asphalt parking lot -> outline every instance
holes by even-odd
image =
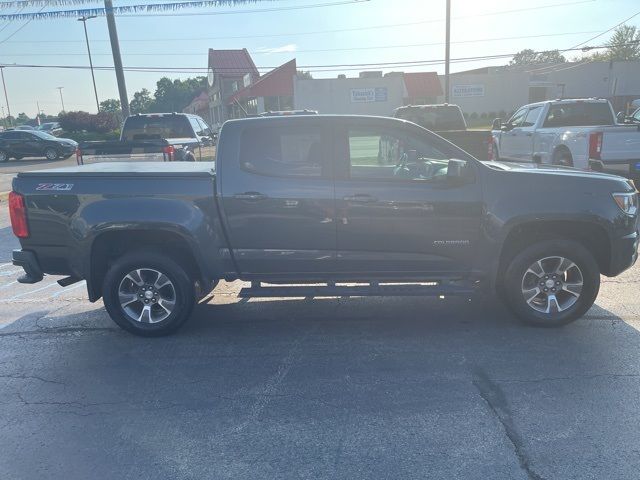
[[[35,285],[17,284],[18,269],[10,264],[10,251],[17,246],[10,229],[5,201],[0,206],[0,479],[87,479],[317,478],[578,479],[640,479],[640,298],[638,294],[639,266],[614,279],[605,279],[596,306],[580,321],[560,329],[539,329],[521,326],[505,310],[491,302],[444,299],[400,298],[370,299],[240,300],[236,296],[239,284],[222,284],[209,302],[198,305],[190,322],[177,336],[157,339],[136,338],[115,327],[100,304],[89,304],[82,283],[63,289],[50,277]]]

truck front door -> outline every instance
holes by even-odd
[[[507,122],[508,128],[500,132],[500,139],[498,148],[498,152],[501,159],[513,160],[517,160],[521,159],[521,153],[520,151],[523,132],[521,130],[522,124],[526,116],[528,108],[527,107],[523,107],[515,112],[511,119]]]
[[[462,152],[435,136],[417,129],[389,126],[389,122],[368,120],[346,120],[338,127],[336,160],[337,271],[347,278],[393,278],[406,279],[409,274],[421,279],[442,273],[469,271],[474,260],[479,237],[482,208],[480,187],[475,178],[475,165]],[[456,156],[465,158],[465,168],[469,176],[465,180],[448,178],[449,159]]]
[[[223,212],[237,268],[246,276],[290,277],[299,279],[302,274],[316,274],[320,276],[331,272],[334,265],[336,244],[335,212],[331,154],[332,143],[327,131],[327,122],[310,119],[293,124],[288,117],[280,121],[256,122],[247,127],[232,125],[224,135],[233,135],[233,128],[237,129],[239,139],[235,145],[221,144],[221,159],[217,166],[220,178]]]

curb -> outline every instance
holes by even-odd
[[[6,201],[8,197],[10,192],[0,192],[0,202]]]

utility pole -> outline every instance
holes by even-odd
[[[5,98],[5,100],[7,108],[9,121],[9,125],[12,126],[12,119],[10,109],[7,92],[5,80],[4,75],[4,67],[0,67],[0,72],[2,80]]]
[[[65,113],[65,108],[63,98],[62,91],[64,87],[60,86],[61,87],[56,87],[59,91],[62,107],[62,113]]]
[[[129,116],[129,105],[121,57],[117,32],[113,10],[112,0],[104,0],[106,17],[107,21],[114,64],[119,93],[122,112],[124,117]]]
[[[449,103],[450,93],[450,34],[451,12],[451,0],[446,0],[446,33],[445,56],[445,103]]]
[[[91,16],[84,16],[76,20],[83,22],[84,31],[89,60],[92,79],[97,109],[98,113],[100,111],[100,107],[98,97],[94,71],[91,54],[90,47],[87,30],[86,21],[90,19],[96,18],[96,14]]]

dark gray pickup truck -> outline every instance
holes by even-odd
[[[24,268],[23,283],[39,282],[44,274],[65,275],[62,286],[86,279],[91,302],[102,297],[110,316],[122,327],[141,336],[172,333],[186,321],[197,299],[209,294],[219,280],[244,280],[252,283],[241,291],[242,296],[297,297],[347,295],[445,295],[498,294],[520,318],[531,323],[550,326],[564,324],[583,315],[593,305],[599,289],[600,275],[616,276],[636,261],[638,243],[636,190],[631,182],[619,177],[561,167],[480,162],[442,138],[410,122],[388,118],[322,115],[247,119],[227,122],[221,130],[216,163],[133,163],[101,164],[17,174],[10,199],[11,224],[23,247],[13,253],[13,263]]]

